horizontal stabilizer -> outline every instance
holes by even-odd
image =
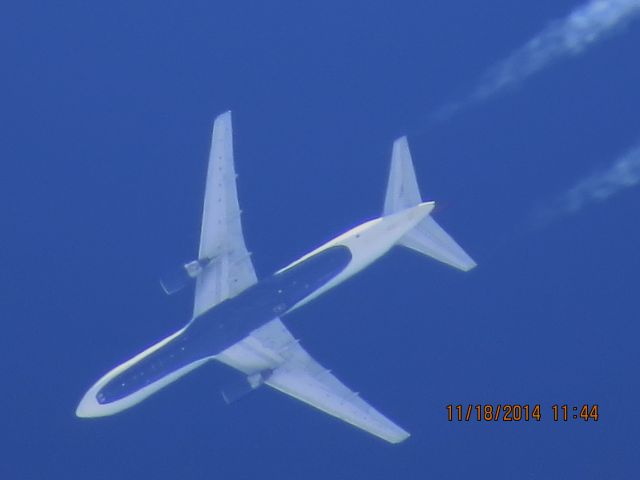
[[[385,199],[383,211],[383,215],[389,215],[420,204],[422,201],[416,178],[408,143],[406,135],[394,141],[392,152],[392,158]]]
[[[439,261],[464,271],[470,270],[476,266],[475,262],[455,241],[451,236],[444,231],[431,216],[428,216],[413,229],[400,239],[399,244],[431,257]]]

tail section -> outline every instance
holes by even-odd
[[[417,205],[422,202],[413,166],[411,155],[408,144],[407,137],[403,136],[394,142],[393,147],[391,165],[384,205],[383,215],[386,216]]]
[[[474,261],[436,222],[433,218],[429,215],[399,240],[398,244],[414,250],[449,265],[464,271],[468,271],[477,265]],[[384,204],[383,215],[390,215],[405,209],[418,205],[422,200],[417,183],[411,155],[406,137],[401,137],[394,142],[392,154],[391,167]]]
[[[431,216],[427,216],[423,221],[419,223],[416,227],[401,238],[399,244],[461,270],[468,271],[476,266],[475,261],[457,244],[454,239],[441,228]]]

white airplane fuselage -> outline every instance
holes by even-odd
[[[429,214],[434,206],[434,202],[424,202],[413,207],[363,223],[326,243],[234,297],[224,301],[191,320],[186,326],[110,371],[97,381],[85,394],[77,407],[76,414],[81,417],[96,417],[114,414],[133,406],[192,370],[215,358],[227,349],[248,336],[252,331],[277,317],[281,317],[338,285],[363,269],[385,254],[408,232]]]

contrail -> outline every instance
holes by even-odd
[[[535,226],[540,228],[548,225],[554,220],[564,216],[575,214],[591,204],[605,201],[610,197],[625,189],[633,187],[640,184],[640,142],[625,154],[618,158],[608,170],[598,172],[583,179],[546,206],[540,207],[534,212],[532,220]]]
[[[511,55],[491,68],[484,74],[476,87],[465,100],[448,104],[437,111],[432,119],[439,120],[447,119],[465,107],[482,102],[509,88],[513,87],[563,57],[580,55],[587,48],[630,20],[640,13],[640,0],[591,0],[575,9],[564,19],[556,20]]]

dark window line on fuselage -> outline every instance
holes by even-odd
[[[283,315],[292,307],[328,282],[346,268],[351,259],[351,253],[346,246],[333,246],[282,272],[275,274],[245,290],[235,297],[225,300],[192,320],[182,333],[154,352],[115,377],[98,392],[97,399],[100,404],[109,403],[126,397],[189,364],[217,354],[246,337],[252,331],[276,317]]]

